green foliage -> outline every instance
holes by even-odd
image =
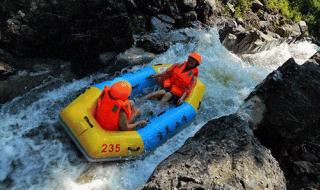
[[[253,0],[241,0],[237,1],[237,2],[235,6],[236,14],[235,16],[238,17],[242,17],[244,12],[245,12],[251,7],[252,1]]]
[[[311,28],[315,28],[317,24],[320,24],[320,0],[268,0],[267,3],[268,1],[267,7],[272,10],[278,11],[285,16],[294,20],[295,21],[305,20]]]

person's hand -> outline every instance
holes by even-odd
[[[155,74],[151,75],[150,74],[150,78],[155,78],[159,77]]]
[[[138,120],[138,125],[143,126],[147,124],[147,120],[140,120],[139,122]]]
[[[183,98],[181,98],[177,101],[177,105],[181,105],[183,102]]]

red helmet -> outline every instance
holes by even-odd
[[[201,64],[202,60],[202,58],[200,54],[196,52],[191,52],[193,53],[190,53],[188,57],[192,58],[198,62],[198,64]]]
[[[127,100],[130,95],[132,91],[132,88],[129,82],[125,81],[120,81],[113,84],[110,89],[110,93],[113,98],[123,100],[123,101]]]

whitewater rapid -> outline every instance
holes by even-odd
[[[290,57],[294,57],[301,64],[317,51],[318,47],[308,42],[300,42],[296,44],[284,44],[271,50],[252,55],[244,55],[243,60],[226,50],[219,40],[218,31],[214,28],[209,29],[184,29],[183,33],[188,35],[191,40],[186,44],[179,43],[171,46],[166,52],[156,57],[150,64],[183,62],[190,51],[199,51],[203,57],[203,63],[200,67],[200,77],[207,87],[201,109],[195,121],[189,126],[143,159],[117,163],[88,163],[77,150],[58,122],[58,115],[61,109],[69,103],[86,87],[92,85],[95,81],[111,77],[105,74],[100,74],[66,83],[57,78],[51,78],[58,83],[62,84],[56,88],[38,92],[34,90],[3,105],[0,111],[0,145],[1,149],[0,160],[0,189],[77,189],[135,189],[144,184],[155,168],[161,161],[183,145],[186,139],[191,136],[203,126],[208,120],[235,112],[254,87],[265,78],[267,74],[278,67]],[[38,89],[44,88],[47,84],[42,84]],[[132,70],[142,68],[138,66]]]

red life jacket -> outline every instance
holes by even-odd
[[[187,94],[189,94],[193,87],[195,83],[194,77],[198,77],[198,68],[196,67],[188,71],[184,72],[185,69],[187,64],[187,61],[182,64],[174,64],[167,72],[162,79],[162,87],[170,89],[170,92],[179,97],[181,97],[185,91]]]
[[[96,120],[98,121],[102,128],[106,130],[110,130],[114,131],[119,130],[119,119],[120,111],[123,110],[126,114],[128,122],[131,119],[132,115],[132,108],[130,103],[129,100],[121,101],[123,100],[114,99],[110,96],[109,87],[107,86],[106,85],[103,91],[98,100],[97,107],[95,115]]]

